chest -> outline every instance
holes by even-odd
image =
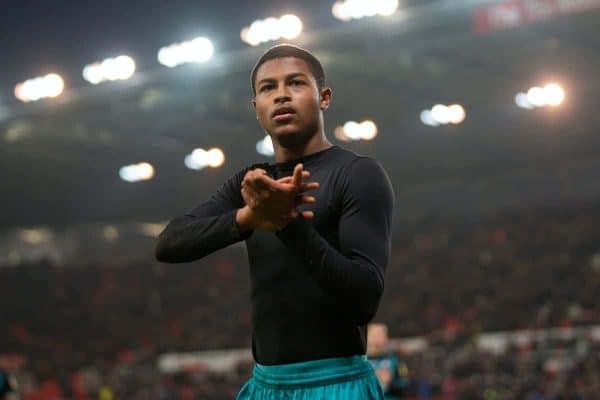
[[[304,204],[298,207],[298,211],[313,211],[314,217],[308,221],[316,230],[323,237],[336,248],[338,247],[338,231],[343,203],[342,197],[343,189],[339,174],[322,171],[315,171],[311,170],[311,175],[308,180],[312,182],[319,182],[320,187],[303,193],[315,197],[316,203]],[[250,253],[256,255],[268,253],[273,253],[283,249],[283,245],[274,233],[263,231],[255,231],[251,237],[247,240],[247,246]],[[272,176],[277,179],[289,175],[289,173],[275,172]]]

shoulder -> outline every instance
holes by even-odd
[[[346,151],[344,167],[345,182],[346,186],[356,188],[382,190],[386,192],[393,192],[391,181],[386,171],[381,162],[372,157],[358,154],[347,150],[343,150]]]
[[[337,147],[337,151],[333,154],[340,166],[347,170],[350,176],[356,173],[372,173],[387,177],[387,173],[382,165],[379,161],[372,157],[356,153],[348,149],[340,147]]]

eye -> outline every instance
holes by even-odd
[[[294,80],[290,83],[294,86],[302,85],[304,82],[300,80]]]
[[[267,85],[263,85],[259,90],[259,92],[264,92],[268,90],[270,90],[274,87],[273,86],[272,84],[265,84]]]

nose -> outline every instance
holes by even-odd
[[[284,103],[290,101],[291,99],[287,86],[288,85],[279,85],[274,101],[276,104],[280,103]]]

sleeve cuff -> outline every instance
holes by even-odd
[[[229,220],[230,232],[231,236],[237,241],[246,240],[251,236],[254,231],[251,230],[246,232],[241,232],[239,227],[236,221],[237,209],[230,212],[227,216]]]

